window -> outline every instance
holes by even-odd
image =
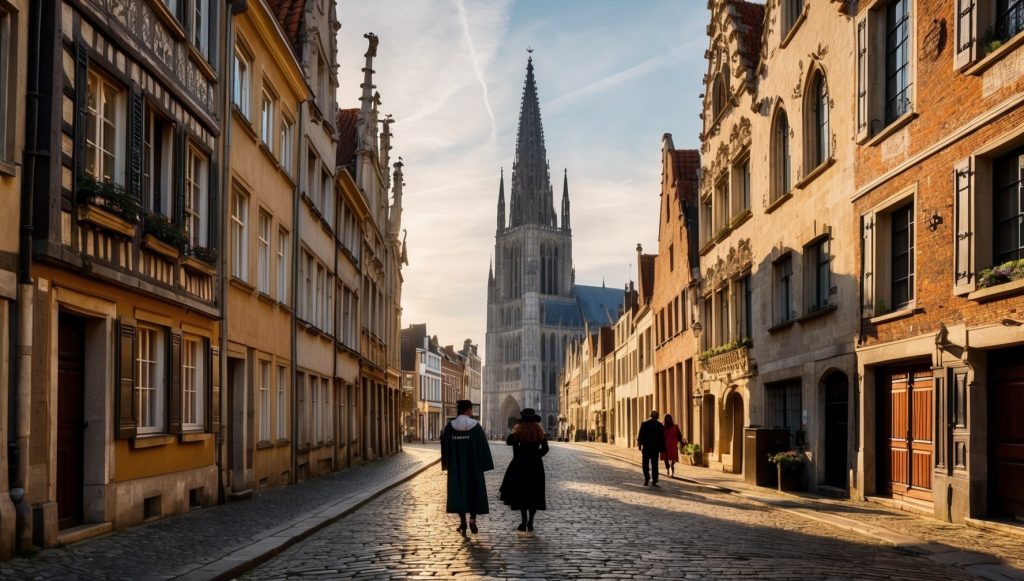
[[[186,161],[184,218],[188,242],[191,247],[203,246],[207,245],[206,209],[208,205],[208,171],[207,158],[190,144],[187,149]]]
[[[15,43],[15,34],[17,30],[16,13],[9,11],[4,3],[0,1],[0,161],[14,162],[14,127],[15,101],[16,97],[15,90],[17,84],[14,77],[14,73],[17,69]]]
[[[203,429],[205,422],[204,408],[205,398],[205,380],[206,376],[204,343],[200,340],[186,337],[182,342],[182,422],[184,427],[194,429]]]
[[[732,327],[730,321],[730,313],[729,294],[728,285],[715,292],[714,299],[716,312],[715,333],[715,337],[717,345],[723,345],[731,341],[733,337]]]
[[[1024,30],[1024,0],[996,0],[994,10],[991,2],[980,2],[976,0],[955,0],[956,9],[955,16],[954,62],[957,69],[965,67],[999,48]]]
[[[321,400],[324,411],[322,415],[321,440],[329,442],[333,441],[333,432],[332,428],[333,422],[333,400],[331,391],[331,382],[327,378],[321,380],[321,387],[322,393]]]
[[[231,221],[232,249],[232,275],[243,281],[248,281],[248,245],[247,230],[248,208],[248,196],[241,192],[235,191],[233,199]]]
[[[288,118],[282,115],[280,138],[280,162],[285,171],[289,175],[293,175],[294,170],[293,165],[293,150],[295,137],[294,134],[294,123]]]
[[[727,55],[723,55],[723,63],[721,69],[714,79],[712,86],[712,121],[717,121],[729,104],[729,94],[730,70],[727,61]]]
[[[236,45],[234,53],[234,64],[232,92],[232,100],[239,110],[246,118],[250,118],[250,95],[251,77],[250,62],[243,48]]]
[[[913,52],[911,0],[890,0],[886,2],[877,2],[859,17],[856,25],[857,101],[857,142],[862,143],[892,123],[911,113],[913,109],[913,69],[911,56]]]
[[[325,306],[325,294],[326,270],[321,264],[317,263],[315,267],[316,268],[315,289],[315,303],[311,315],[311,322],[319,328],[323,329],[323,317]]]
[[[323,442],[322,419],[322,414],[320,394],[319,379],[315,377],[310,377],[310,384],[311,400],[313,415],[313,441],[318,444]]]
[[[788,381],[765,385],[765,405],[766,419],[769,426],[777,428],[784,428],[788,430],[792,439],[791,445],[803,445],[802,406],[802,389],[799,381]]]
[[[790,129],[786,112],[781,109],[777,113],[773,129],[772,142],[773,146],[770,154],[772,158],[772,199],[777,200],[789,194],[792,186],[791,179]]]
[[[319,202],[319,188],[320,184],[319,175],[319,161],[314,149],[309,148],[307,158],[307,174],[306,172],[307,181],[306,185],[307,193],[310,203],[316,206]]]
[[[261,209],[259,215],[257,238],[257,288],[259,292],[266,294],[270,294],[270,261],[271,227],[272,219],[270,215]]]
[[[781,37],[785,39],[794,26],[804,10],[804,0],[783,0],[781,5],[782,11],[782,33]]]
[[[86,151],[85,170],[92,178],[102,182],[124,184],[124,123],[125,96],[123,91],[98,74],[90,71],[87,77],[86,122]]]
[[[738,288],[738,293],[741,303],[740,310],[740,321],[743,338],[749,339],[753,337],[753,329],[752,294],[751,278],[749,274],[739,280],[737,284]]]
[[[140,325],[137,329],[136,348],[136,380],[135,393],[136,415],[139,433],[160,433],[166,430],[165,412],[166,388],[166,363],[165,332],[159,329]]]
[[[289,232],[282,228],[279,231],[277,250],[277,297],[279,302],[283,304],[288,304],[289,300],[288,294],[290,270],[289,270],[290,246]]]
[[[674,244],[670,244],[668,248],[669,268],[670,272],[674,270]]]
[[[143,141],[143,168],[142,183],[146,206],[148,211],[170,217],[174,215],[173,173],[175,165],[174,124],[155,110],[155,108],[147,105]]]
[[[209,27],[210,14],[209,7],[209,0],[191,0],[190,37],[193,44],[203,56],[209,60],[210,54]]]
[[[357,322],[356,318],[358,311],[357,297],[353,291],[347,287],[342,286],[342,304],[340,309],[342,320],[340,330],[339,328],[342,343],[352,348],[356,348],[357,331]]]
[[[1024,259],[1024,180],[1024,147],[995,160],[993,164],[994,175],[993,190],[993,220],[994,228],[993,265],[1000,265],[1008,261]]]
[[[729,186],[728,179],[723,176],[715,185],[715,196],[713,204],[714,220],[714,236],[718,236],[727,226],[729,222]]]
[[[806,134],[808,138],[807,148],[808,158],[808,169],[812,171],[830,159],[831,154],[830,149],[829,108],[829,96],[826,81],[824,76],[819,70],[814,76],[811,86],[811,90],[808,96],[809,101],[807,109],[810,113],[810,125]]]
[[[321,196],[319,208],[324,218],[330,222],[332,229],[335,227],[333,213],[334,195],[333,181],[330,174],[324,166],[321,171],[321,179],[322,185],[321,192]]]
[[[861,231],[862,241],[861,290],[864,302],[862,306],[862,317],[872,317],[912,307],[915,294],[914,279],[915,264],[914,197],[908,193],[897,197],[880,209],[861,216]],[[959,239],[956,256],[956,269],[965,268]],[[961,221],[957,219],[958,231]]]
[[[808,298],[807,307],[808,312],[814,312],[825,308],[829,306],[830,287],[831,283],[830,268],[830,242],[829,237],[825,236],[805,248],[805,255],[808,266],[805,270],[808,276],[807,285]]]
[[[302,318],[308,322],[312,322],[314,310],[314,298],[313,277],[314,263],[312,255],[303,250],[302,255],[302,271],[300,276],[301,288],[300,306],[302,307],[300,311]]]
[[[911,85],[910,74],[910,0],[892,0],[886,8],[886,23],[885,96],[886,100],[885,111],[885,124],[887,125],[910,111],[910,89]]]
[[[775,284],[775,318],[776,324],[786,323],[794,319],[796,310],[793,290],[793,270],[792,255],[787,253],[773,264]]]
[[[898,310],[907,306],[914,297],[914,227],[913,204],[909,203],[893,211],[891,217],[891,285],[892,305],[894,310]]]
[[[277,439],[283,440],[288,438],[287,425],[287,404],[286,395],[288,379],[287,380],[288,370],[286,366],[277,366],[277,391],[276,414],[276,421]]]
[[[713,214],[711,199],[710,195],[701,198],[700,205],[700,219],[698,231],[702,246],[710,242],[711,238],[711,233],[713,226],[712,222]]]
[[[262,93],[261,118],[261,135],[263,142],[270,151],[274,151],[273,145],[275,126],[274,128],[276,100],[265,88]]]
[[[733,168],[732,176],[733,182],[732,192],[733,196],[731,213],[734,218],[742,214],[751,208],[750,156],[746,154]]]
[[[258,406],[259,414],[259,442],[265,442],[270,440],[270,370],[271,364],[266,361],[259,361],[259,368],[258,384],[259,394]]]

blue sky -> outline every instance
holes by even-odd
[[[487,269],[493,252],[499,169],[511,170],[528,47],[532,47],[547,148],[557,198],[560,193],[562,168],[568,169],[577,283],[620,286],[635,276],[635,246],[639,241],[648,252],[656,252],[661,135],[672,132],[676,148],[698,148],[700,100],[705,63],[707,9],[703,0],[517,0],[339,0],[340,106],[357,107],[366,31],[380,36],[375,78],[384,111],[395,116],[393,153],[404,157],[406,178],[404,224],[408,231],[410,265],[404,269],[403,325],[425,322],[442,343],[459,345],[468,337],[485,349]]]

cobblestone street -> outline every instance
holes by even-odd
[[[455,531],[457,519],[444,513],[445,479],[437,465],[245,575],[249,579],[273,579],[299,576],[381,578],[469,576],[491,578],[764,578],[951,579],[973,578],[970,572],[836,527],[779,510],[736,494],[663,478],[661,488],[644,488],[640,471],[606,455],[581,447],[553,444],[545,463],[548,477],[548,511],[538,513],[535,533],[517,533],[518,516],[496,501],[498,484],[511,455],[506,446],[494,445],[496,470],[487,474],[492,513],[480,518],[480,534],[464,539]]]

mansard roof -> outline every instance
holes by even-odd
[[[303,13],[305,9],[306,0],[267,0],[270,6],[291,44],[295,54],[300,54],[301,39],[301,35],[304,22]]]
[[[358,147],[357,121],[359,112],[359,108],[352,108],[348,109],[339,109],[337,113],[337,120],[338,138],[336,158],[336,167],[350,167],[354,165],[355,157],[355,153]]]

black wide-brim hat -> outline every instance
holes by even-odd
[[[521,411],[520,416],[519,422],[541,422],[542,418],[536,414],[535,410],[531,408],[526,408]]]

